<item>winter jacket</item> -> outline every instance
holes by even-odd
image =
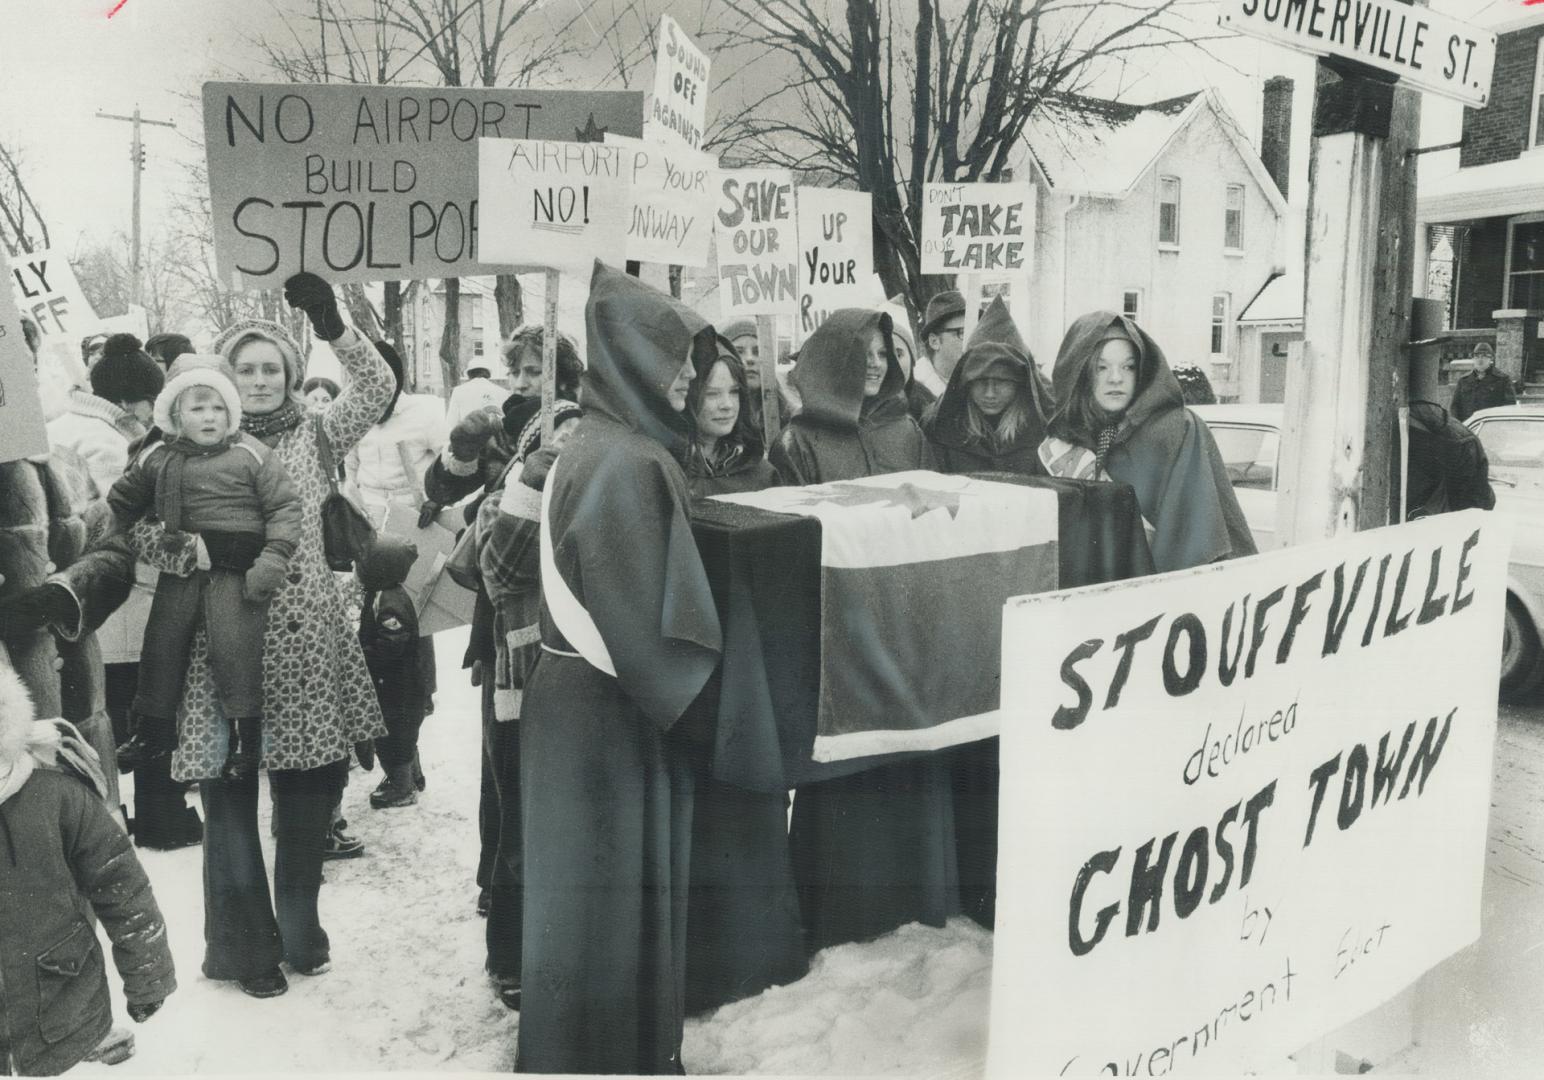
[[[490,407],[498,410],[510,392],[488,377],[476,377],[464,381],[451,392],[446,409],[446,427],[452,427],[470,413]]]
[[[1040,456],[1050,475],[1081,479],[1111,479],[1132,485],[1149,531],[1154,567],[1161,573],[1252,554],[1257,550],[1213,437],[1203,421],[1184,405],[1180,386],[1157,343],[1131,319],[1101,310],[1075,320],[1063,339],[1052,374],[1058,411],[1047,424],[1051,433],[1041,445]],[[1137,393],[1115,425],[1102,468],[1097,459],[1098,432],[1070,431],[1073,401],[1085,391],[1103,343],[1115,335],[1133,342],[1138,354]]]
[[[100,1043],[112,1026],[108,982],[93,918],[100,920],[113,944],[113,955],[129,1004],[160,1002],[177,988],[164,923],[148,881],[129,841],[98,792],[66,771],[23,760],[34,711],[26,694],[0,652],[0,778],[25,765],[31,770],[18,789],[0,799],[0,1075],[58,1075],[78,1063]]]
[[[1045,420],[1050,407],[1049,396],[1035,370],[1031,354],[1019,334],[1005,305],[999,296],[978,322],[951,376],[948,388],[921,423],[933,447],[940,471],[948,473],[999,471],[1042,476],[1045,471],[1037,453],[1045,432]],[[997,371],[1011,376],[1019,383],[1019,395],[1026,411],[1026,422],[1011,445],[995,446],[971,435],[968,424],[971,406],[970,383]]]
[[[770,453],[769,461],[786,483],[805,485],[906,470],[935,468],[934,454],[909,410],[904,390],[905,378],[891,348],[889,366],[878,394],[869,400],[864,397],[864,372],[871,334],[878,328],[888,339],[891,323],[888,314],[860,309],[845,309],[833,312],[804,344],[794,378],[803,403],[800,412],[791,420]]]
[[[244,571],[260,550],[286,563],[294,553],[301,531],[301,504],[278,454],[250,435],[239,431],[225,444],[203,448],[183,439],[161,442],[141,451],[108,493],[108,501],[118,522],[128,525],[151,513],[173,529],[202,533],[243,534],[254,538],[241,558],[224,567]],[[211,541],[210,553],[220,560]]]
[[[94,631],[125,600],[133,579],[133,557],[124,539],[110,535],[111,515],[104,500],[92,498],[94,489],[84,463],[69,451],[59,447],[45,457],[0,463],[0,578],[0,599],[53,580],[65,588],[75,600],[79,614],[68,624],[39,630],[24,641],[8,642],[11,661],[43,715],[61,717],[83,726],[105,721],[105,685]]]
[[[1511,381],[1507,376],[1492,366],[1483,373],[1472,371],[1460,378],[1455,386],[1451,410],[1456,420],[1465,421],[1477,411],[1500,406],[1517,404],[1517,396]]]
[[[380,528],[392,503],[416,510],[424,500],[424,477],[448,438],[443,401],[436,396],[403,394],[398,399],[391,416],[372,426],[345,456],[346,476],[374,524]]]
[[[687,471],[689,488],[693,498],[702,498],[716,495],[757,491],[777,485],[781,480],[777,471],[762,455],[748,453],[736,447],[737,452],[712,464],[708,463],[700,453],[695,452],[689,457]]]
[[[264,647],[264,766],[270,769],[309,770],[348,758],[354,744],[386,733],[379,706],[357,637],[357,626],[346,610],[340,590],[324,557],[319,507],[330,492],[319,458],[316,423],[308,413],[300,423],[275,438],[272,445],[299,495],[302,508],[301,537],[284,585],[270,604]],[[396,389],[390,369],[370,342],[350,332],[331,345],[348,378],[348,388],[322,412],[322,423],[335,453],[346,453],[375,424]],[[195,633],[179,720],[180,744],[172,762],[175,777],[186,780],[217,776],[224,762],[228,737],[209,663],[207,638],[201,629]],[[142,523],[133,532],[134,545],[141,557],[163,571],[185,576],[193,572],[193,560],[164,546],[161,525]],[[251,327],[251,321],[234,324],[216,344],[217,351]],[[278,326],[265,323],[265,333],[283,334]]]
[[[129,442],[144,437],[146,429],[136,418],[115,404],[78,388],[71,388],[68,393],[69,407],[67,412],[48,422],[47,429],[50,446],[66,446],[85,462],[99,494],[105,495],[127,466]]]
[[[358,637],[383,708],[422,721],[430,690],[429,674],[425,671],[420,647],[418,618],[412,602],[402,584],[418,555],[415,547],[409,542],[391,536],[378,541],[356,567],[356,578],[363,592]]]

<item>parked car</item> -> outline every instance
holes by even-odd
[[[1527,697],[1544,682],[1544,537],[1544,406],[1518,405],[1480,411],[1467,422],[1485,448],[1498,511],[1514,514],[1517,522],[1508,572],[1500,691],[1504,700],[1514,701]],[[1283,408],[1280,404],[1232,404],[1191,407],[1210,428],[1257,544],[1262,552],[1281,546],[1276,525],[1278,475]]]

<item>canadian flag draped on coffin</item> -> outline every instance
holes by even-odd
[[[1057,587],[1057,494],[1049,490],[918,471],[841,482],[716,497],[720,501],[818,519],[821,526],[820,690],[814,760],[828,762],[878,754],[935,749],[997,734],[1002,610],[1007,598]]]

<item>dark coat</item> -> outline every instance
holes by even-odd
[[[583,384],[585,416],[546,479],[543,542],[549,544],[556,583],[543,571],[542,654],[524,694],[520,724],[521,789],[525,836],[521,1019],[517,1069],[532,1073],[680,1073],[692,777],[674,729],[717,665],[722,636],[708,580],[690,529],[688,484],[680,463],[687,451],[688,421],[670,407],[666,392],[690,352],[699,369],[717,358],[713,330],[695,311],[597,262],[587,306],[588,362]],[[551,613],[561,588],[587,613],[614,674],[579,656]]]
[[[868,400],[863,394],[865,361],[872,333],[878,328],[888,340],[892,329],[889,314],[863,309],[844,309],[833,312],[804,344],[794,378],[803,403],[768,457],[786,483],[804,485],[907,470],[935,468],[934,456],[911,413],[905,393],[906,377],[890,348],[890,364],[878,395]]]
[[[1476,412],[1489,408],[1516,404],[1517,398],[1512,382],[1507,376],[1493,366],[1483,373],[1472,371],[1461,377],[1455,385],[1451,411],[1457,420],[1465,421]]]
[[[162,916],[129,840],[98,793],[71,775],[39,765],[17,792],[0,802],[0,1074],[57,1075],[77,1064],[107,1035],[111,1024],[108,982],[92,916],[101,921],[113,943],[113,957],[131,1005],[161,1001],[177,987]],[[18,711],[14,677],[0,656],[0,740],[0,758],[13,758],[33,717],[30,707]]]
[[[940,472],[953,473],[997,471],[1036,475],[1046,473],[1037,453],[1045,434],[1045,420],[1050,410],[1049,396],[1006,307],[999,296],[978,322],[941,398],[923,420],[923,428],[933,446]],[[1011,444],[999,447],[972,436],[968,428],[971,383],[996,370],[1006,369],[1018,381],[1029,419]]]
[[[1137,393],[1118,423],[1100,476],[1132,485],[1151,533],[1150,544],[1156,571],[1166,572],[1252,554],[1257,550],[1215,442],[1204,422],[1184,404],[1181,388],[1157,343],[1134,320],[1103,310],[1079,317],[1065,334],[1052,374],[1058,411],[1048,426],[1053,437],[1045,443],[1041,459],[1050,462],[1066,450],[1055,443],[1063,438],[1091,453],[1098,439],[1095,432],[1069,430],[1072,404],[1083,394],[1106,334],[1117,333],[1135,343],[1138,353]],[[1052,465],[1054,475],[1079,475]],[[1078,455],[1067,454],[1060,459],[1069,462]]]

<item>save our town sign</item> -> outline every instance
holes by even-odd
[[[1483,107],[1488,99],[1496,52],[1496,36],[1432,10],[1392,0],[1222,0],[1218,25],[1303,52],[1355,61],[1397,76],[1408,87],[1453,99],[1473,107]]]

